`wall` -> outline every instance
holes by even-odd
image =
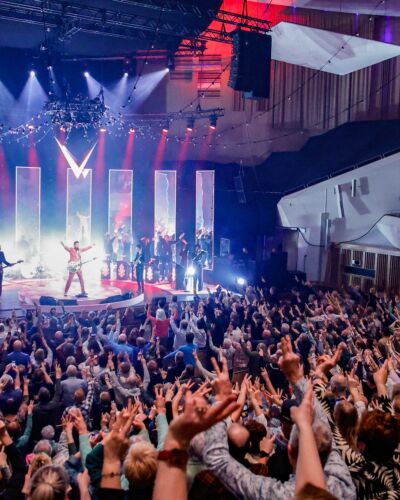
[[[358,239],[371,229],[374,224],[385,214],[400,212],[400,153],[389,157],[320,183],[316,185],[286,196],[281,199],[278,205],[278,211],[282,225],[303,228],[302,233],[305,238],[299,237],[297,269],[306,271],[308,276],[311,280],[323,280],[325,276],[327,253],[326,249],[318,247],[324,240],[321,221],[321,215],[326,213],[328,218],[328,235],[326,240],[327,244],[343,242]],[[342,195],[343,218],[340,217],[335,189],[340,184]],[[351,196],[351,183],[353,179],[357,179],[357,189],[355,198]],[[306,244],[305,240],[312,244]]]

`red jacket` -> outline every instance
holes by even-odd
[[[150,321],[151,321],[153,329],[153,335],[159,337],[160,339],[163,338],[167,338],[169,330],[170,322],[169,318],[163,319],[165,320],[160,320],[151,315],[150,309],[149,311],[148,309],[147,316]]]

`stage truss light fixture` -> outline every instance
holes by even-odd
[[[36,71],[33,69],[31,69],[30,72],[30,77],[32,77],[32,78],[36,76]]]
[[[216,115],[212,115],[211,117],[210,115],[210,129],[215,130],[217,127],[217,123],[218,117]]]
[[[169,121],[166,121],[163,126],[162,131],[165,135],[166,134],[168,133],[170,128],[170,124]]]
[[[237,276],[236,281],[237,286],[244,287],[246,284],[246,279],[242,277],[238,277]]]
[[[88,78],[90,75],[89,71],[85,70],[83,74],[85,78]]]
[[[195,122],[195,118],[193,117],[189,117],[187,121],[187,131],[189,132],[193,131]]]
[[[129,131],[130,134],[134,134],[135,132],[135,128],[131,127]]]
[[[167,59],[167,65],[166,67],[169,72],[175,71],[176,66],[175,65],[175,59],[174,55],[169,55]]]

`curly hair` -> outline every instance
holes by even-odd
[[[382,464],[392,459],[395,450],[399,442],[400,434],[400,425],[397,419],[389,413],[378,410],[364,413],[361,420],[358,435],[358,442],[363,445],[363,454],[367,460],[373,461]]]

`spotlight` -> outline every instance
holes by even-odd
[[[91,75],[90,74],[88,71],[84,71],[84,77],[87,78]]]
[[[32,69],[31,71],[30,69],[30,75],[31,77],[35,77],[36,75],[36,71]]]
[[[135,130],[132,126],[129,131],[130,134],[134,134],[135,132]]]
[[[189,277],[193,277],[196,273],[195,268],[193,266],[189,266],[187,269],[187,276]]]
[[[217,119],[218,119],[216,115],[212,115],[211,117],[210,115],[210,129],[215,130],[217,126]]]
[[[246,279],[242,277],[237,277],[236,279],[236,283],[237,285],[242,287],[246,285]]]
[[[127,71],[125,71],[123,76],[126,78],[130,75],[129,74]]]
[[[106,132],[106,128],[103,126],[102,127],[101,126],[99,130],[101,133],[105,133]]]
[[[167,61],[167,65],[166,67],[169,72],[175,71],[175,57],[173,55],[169,55]]]
[[[31,124],[27,126],[29,127],[28,128],[30,132],[33,132],[35,130],[35,126]]]
[[[194,126],[195,122],[195,118],[193,117],[189,117],[187,121],[187,131],[189,132],[193,131]]]

